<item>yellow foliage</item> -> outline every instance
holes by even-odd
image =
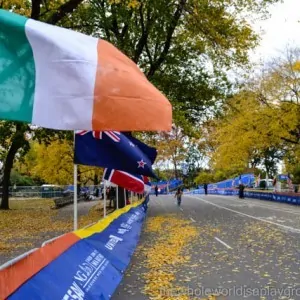
[[[48,183],[58,184],[65,185],[72,183],[73,179],[73,145],[71,145],[67,142],[61,142],[57,140],[52,142],[51,144],[47,146],[43,144],[34,143],[33,148],[36,153],[36,158],[35,165],[32,170],[32,174],[41,178]]]
[[[216,129],[210,138],[215,140],[217,145],[216,150],[212,155],[212,159],[211,163],[214,169],[220,169],[225,171],[230,170],[238,173],[244,170],[253,156],[271,146],[279,146],[283,141],[283,139],[292,139],[290,132],[297,128],[298,121],[300,113],[300,107],[291,102],[269,103],[264,104],[260,102],[256,93],[252,92],[242,92],[229,101],[229,108],[224,118],[217,122]]]
[[[160,234],[158,238],[151,248],[146,247],[145,252],[147,253],[146,266],[150,271],[144,275],[146,284],[143,292],[151,298],[149,299],[167,299],[169,300],[178,299],[182,300],[189,299],[188,295],[168,295],[168,293],[163,293],[162,291],[174,290],[178,288],[173,286],[175,279],[175,268],[189,261],[191,256],[183,255],[183,250],[186,250],[186,246],[195,239],[198,234],[196,227],[189,221],[177,218],[172,215],[168,215],[149,218],[147,224],[146,231],[153,234]],[[161,235],[162,229],[165,234]]]
[[[139,7],[140,3],[138,0],[132,0],[128,1],[128,4],[127,4],[129,8],[135,9],[135,8]]]
[[[0,211],[0,253],[13,251],[17,248],[32,248],[36,243],[36,239],[41,239],[41,235],[43,235],[42,240],[45,240],[73,230],[73,214],[65,215],[63,219],[61,215],[59,218],[60,211],[52,209],[54,205],[53,200],[47,199],[42,199],[40,200],[15,200],[11,201],[11,210],[7,211]],[[79,228],[81,228],[99,220],[102,216],[102,202],[100,205],[92,207],[87,214],[79,217]]]
[[[298,61],[294,63],[293,68],[294,71],[300,72],[300,61]]]
[[[227,103],[223,118],[215,119],[213,123],[214,127],[213,131],[208,128],[212,134],[208,138],[208,144],[214,145],[214,151],[211,152],[211,166],[214,170],[218,169],[226,172],[237,173],[241,173],[251,161],[251,167],[261,159],[266,159],[270,149],[280,153],[285,153],[294,152],[293,148],[299,143],[300,109],[299,95],[300,85],[300,53],[298,49],[288,49],[285,57],[280,57],[272,63],[272,67],[259,78],[252,82],[249,82],[249,86],[237,94],[231,99]]]
[[[109,3],[110,5],[114,5],[121,4],[121,3],[125,5],[129,8],[134,9],[139,7],[140,3],[140,1],[138,0],[109,0]]]
[[[50,145],[40,144],[33,142],[30,150],[26,155],[22,163],[18,162],[16,165],[18,170],[22,173],[43,179],[46,183],[64,185],[72,184],[73,180],[73,144],[67,141],[53,140]],[[95,167],[83,166],[79,166],[78,171],[80,175],[80,183],[85,184],[93,184],[94,176],[97,175],[99,180],[103,173],[103,169]]]
[[[31,5],[30,1],[26,0],[4,0],[0,2],[0,8],[8,10],[11,10],[16,13],[29,17],[31,12]]]
[[[199,184],[209,183],[214,182],[214,178],[213,174],[206,172],[203,172],[199,173],[195,180],[196,183]]]

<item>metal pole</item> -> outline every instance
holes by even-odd
[[[78,226],[78,207],[77,188],[77,167],[78,167],[75,163],[74,165],[74,199],[73,203],[74,217],[74,231],[77,230]]]
[[[74,164],[74,189],[73,202],[74,220],[74,231],[77,230],[78,226],[78,205],[77,188],[77,178],[78,168],[77,164]],[[76,134],[74,130],[74,153],[75,151],[75,134]]]
[[[104,180],[104,196],[103,209],[104,219],[106,216],[106,183]]]
[[[119,207],[118,198],[118,185],[116,188],[116,209],[120,208]]]

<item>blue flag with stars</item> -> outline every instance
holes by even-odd
[[[83,165],[96,166],[124,171],[145,176],[156,177],[152,169],[152,165],[157,157],[157,150],[145,144],[133,137],[128,133],[123,133],[116,131],[78,131],[75,136],[75,146],[74,163]]]

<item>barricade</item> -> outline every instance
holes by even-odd
[[[109,299],[121,281],[125,270],[137,245],[143,222],[146,215],[148,198],[144,201],[129,205],[112,213],[95,224],[46,242],[44,246],[30,253],[25,257],[8,266],[0,271],[0,299],[61,299],[65,300],[78,299]]]
[[[74,198],[72,194],[71,196],[56,198],[53,199],[55,206],[56,209],[58,209],[65,206],[73,203],[74,202]],[[78,196],[78,197],[77,201],[79,202],[84,200],[84,197],[82,196]]]
[[[253,191],[246,191],[245,190],[244,195],[246,198],[250,198],[262,200],[269,201],[284,203],[296,205],[300,205],[300,195],[298,194],[292,195],[288,195],[277,193],[272,193]],[[226,195],[231,196],[238,195],[238,190],[234,189],[210,189],[207,194],[222,195]],[[198,189],[185,193],[188,194],[204,194],[204,189]]]

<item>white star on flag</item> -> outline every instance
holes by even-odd
[[[131,142],[129,142],[129,144],[131,147],[135,147],[135,144]]]
[[[143,159],[140,160],[142,161],[137,161],[138,165],[138,168],[144,168],[144,167],[146,164],[147,163],[143,161]]]

